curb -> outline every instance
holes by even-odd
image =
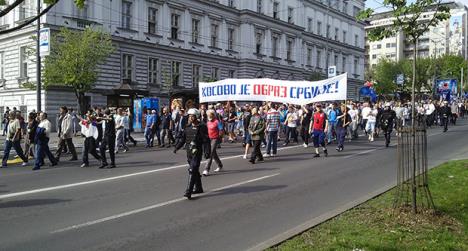
[[[391,185],[387,185],[375,191],[368,194],[348,203],[333,210],[323,214],[317,217],[313,218],[298,226],[288,230],[268,240],[260,243],[253,247],[246,250],[251,251],[262,251],[269,248],[273,247],[290,239],[320,224],[331,219],[372,199],[388,191],[396,186],[396,184]]]

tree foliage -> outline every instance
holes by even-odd
[[[90,91],[97,79],[98,74],[97,71],[99,64],[103,63],[106,59],[114,50],[112,43],[111,36],[108,34],[88,28],[83,31],[73,31],[62,27],[61,32],[54,36],[51,42],[51,54],[45,58],[44,67],[44,87],[48,88],[52,86],[65,86],[73,89],[77,98],[82,112],[86,92]]]

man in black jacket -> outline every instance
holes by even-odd
[[[199,170],[201,160],[202,160],[203,152],[207,160],[210,156],[210,141],[208,135],[208,130],[206,125],[200,122],[200,112],[196,109],[193,108],[188,111],[189,123],[185,128],[180,138],[175,147],[174,152],[175,153],[185,145],[185,147],[187,154],[187,161],[189,165],[189,173],[188,184],[184,196],[191,200],[192,193],[203,193],[201,177]]]
[[[111,168],[115,168],[115,153],[116,133],[115,122],[114,118],[109,109],[104,110],[104,117],[99,118],[104,122],[104,130],[103,139],[100,145],[101,163],[100,169],[107,167]],[[106,155],[106,150],[109,149],[109,153],[111,162],[110,166],[108,166]]]

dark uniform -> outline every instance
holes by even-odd
[[[444,127],[444,131],[445,133],[448,129],[448,125],[449,119],[452,115],[451,108],[446,104],[440,108],[441,117],[442,119],[442,123]]]
[[[384,133],[386,142],[386,147],[388,147],[390,143],[392,130],[393,130],[395,118],[396,118],[396,112],[390,109],[391,108],[387,108],[382,111],[379,122],[380,127]]]
[[[102,162],[100,168],[104,168],[108,165],[106,157],[106,150],[109,149],[109,156],[110,154],[111,163],[110,168],[114,168],[115,166],[115,152],[116,134],[115,121],[113,115],[108,115],[108,119],[104,120],[105,126],[103,138],[100,147],[101,158]]]
[[[174,149],[174,153],[185,145],[185,147],[187,154],[187,161],[189,165],[189,170],[188,184],[184,196],[191,200],[192,193],[203,193],[201,177],[199,170],[201,160],[202,160],[203,152],[207,160],[209,158],[210,150],[210,141],[208,135],[208,130],[206,125],[201,123],[196,125],[191,123],[187,125],[182,134]]]

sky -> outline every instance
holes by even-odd
[[[366,7],[369,8],[373,8],[373,9],[381,7],[382,5],[383,0],[366,0]],[[454,1],[462,3],[468,6],[468,0],[452,0]],[[377,12],[386,11],[386,9],[382,8],[376,10]],[[415,0],[411,0],[408,2],[412,2]],[[446,1],[444,2],[448,2],[450,1]]]

